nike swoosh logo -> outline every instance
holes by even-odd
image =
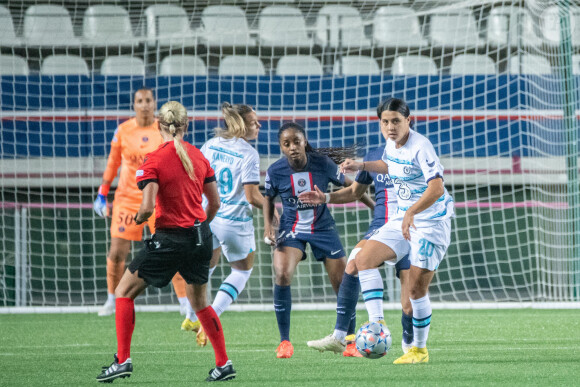
[[[335,250],[337,251],[333,251],[332,250],[331,255],[334,255],[340,252],[342,250]]]
[[[299,194],[300,194],[307,191],[306,188],[305,190],[300,190],[296,192]]]
[[[435,161],[434,161],[430,163],[427,161],[427,165],[430,167],[433,167],[435,165]]]

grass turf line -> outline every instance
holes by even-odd
[[[580,377],[580,326],[578,310],[434,310],[429,340],[430,363],[421,365],[393,365],[392,361],[402,354],[400,346],[401,329],[399,313],[386,312],[386,320],[393,337],[393,347],[386,357],[376,360],[343,357],[329,353],[320,353],[307,347],[305,341],[320,338],[333,331],[335,312],[292,312],[291,339],[296,350],[292,359],[275,359],[275,352],[279,339],[275,317],[272,312],[223,313],[222,319],[229,354],[239,375],[232,383],[238,386],[319,386],[410,385],[575,385]],[[0,364],[3,371],[0,386],[38,385],[79,386],[94,385],[101,366],[110,364],[116,348],[114,317],[103,318],[87,314],[57,315],[0,315]],[[179,330],[182,317],[175,313],[137,313],[131,356],[134,363],[134,374],[130,379],[116,380],[115,385],[179,386],[202,384],[210,368],[214,366],[212,347],[198,348],[195,344],[195,334]],[[365,321],[367,312],[359,311],[358,323]]]

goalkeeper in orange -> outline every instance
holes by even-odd
[[[154,224],[154,216],[150,217],[148,222],[139,225],[135,225],[134,216],[139,209],[142,199],[142,192],[138,189],[136,181],[136,171],[143,162],[146,154],[155,150],[163,142],[159,130],[157,121],[155,117],[156,103],[152,89],[142,88],[135,92],[133,106],[136,115],[118,126],[111,143],[111,148],[103,178],[93,207],[98,216],[104,217],[108,215],[107,198],[110,186],[121,167],[119,182],[114,196],[111,225],[111,243],[107,258],[107,300],[98,313],[99,316],[106,316],[115,313],[115,289],[125,271],[125,262],[130,252],[132,241],[141,241],[145,224],[149,227],[151,233],[155,233]],[[184,279],[178,273],[173,279],[173,286],[178,297],[183,315],[185,314],[187,301]]]

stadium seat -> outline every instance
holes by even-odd
[[[398,57],[393,61],[391,73],[394,75],[438,75],[437,67],[434,61],[430,57],[422,56],[404,56]]]
[[[495,64],[491,58],[485,55],[467,54],[462,54],[453,58],[450,70],[450,74],[455,75],[478,74],[492,75],[497,73]]]
[[[118,56],[114,56],[108,57],[102,62],[100,73],[103,75],[124,75],[145,76],[145,66],[143,60],[139,58],[134,57],[127,55],[122,55]]]
[[[219,75],[259,76],[266,74],[264,66],[260,59],[254,56],[234,56],[236,55],[223,58],[219,65],[218,72]]]
[[[293,75],[300,76],[306,76],[310,75],[317,76],[323,76],[323,71],[322,66],[319,60],[313,56],[305,55],[288,55],[280,58],[276,67],[276,75],[283,76]]]
[[[139,43],[135,38],[128,12],[123,7],[114,5],[95,5],[86,9],[83,19],[83,44],[91,46],[113,46],[130,47]]]
[[[537,35],[534,28],[534,23],[529,11],[523,8],[512,7],[508,6],[500,6],[492,9],[488,18],[486,32],[486,38],[489,45],[494,46],[504,46],[508,44],[508,35],[509,37],[509,46],[514,47],[523,46],[536,47],[541,45],[541,40]]]
[[[89,69],[86,62],[80,56],[64,55],[52,55],[45,58],[41,65],[40,72],[41,75],[82,75],[89,76]]]
[[[190,21],[185,10],[179,6],[168,4],[159,4],[150,6],[145,10],[146,22],[146,29],[147,43],[154,46],[157,41],[161,47],[189,47],[197,45],[197,36],[194,31],[190,28]]]
[[[419,47],[427,45],[427,41],[422,37],[421,28],[418,17],[411,8],[400,6],[385,6],[379,8],[376,12],[373,19],[373,44],[380,47]]]
[[[370,47],[370,40],[365,36],[363,21],[357,9],[353,7],[344,5],[326,5],[319,10],[316,22],[316,37],[322,46],[329,46],[334,48],[340,46],[344,48],[355,47]],[[339,43],[339,31],[341,39]]]
[[[543,37],[547,43],[554,46],[558,46],[560,43],[560,20],[558,6],[550,6],[543,11],[540,20],[541,30]],[[576,47],[580,46],[580,9],[576,7],[570,7],[570,23],[572,39],[572,45]]]
[[[352,76],[357,75],[380,75],[381,71],[377,62],[374,58],[366,56],[346,56],[341,58],[341,60],[336,62],[333,69],[333,74],[338,75]]]
[[[19,56],[7,55],[0,55],[0,76],[7,75],[29,75],[29,70],[27,62],[25,59]]]
[[[237,6],[217,5],[207,7],[202,11],[201,18],[202,26],[201,31],[201,35],[203,43],[208,46],[256,46],[256,40],[250,37],[250,33],[246,16],[243,10]]]
[[[174,75],[185,75],[190,76],[203,75],[207,75],[207,69],[205,64],[202,59],[197,56],[191,55],[171,55],[163,59],[160,65],[159,75],[169,76]]]
[[[23,37],[24,43],[29,46],[48,46],[53,47],[72,46],[76,46],[80,45],[80,40],[75,37],[71,20],[69,13],[64,7],[56,5],[35,5],[29,7],[26,11],[24,16]]]
[[[440,14],[435,14],[430,17],[430,38],[432,45],[436,46],[458,48],[471,48],[483,46],[484,42],[480,39],[476,21],[471,11],[464,9],[460,9],[452,13]]]
[[[542,75],[551,74],[551,69],[550,62],[544,57],[537,55],[527,54],[516,56],[510,58],[509,65],[509,73],[513,74]]]
[[[0,5],[0,46],[18,46],[21,44],[20,40],[16,37],[14,28],[13,19],[9,10],[5,6]]]
[[[277,46],[282,47],[309,47],[313,46],[313,41],[308,35],[304,18],[300,10],[289,6],[277,5],[265,7],[260,13],[258,26],[259,32],[259,40],[261,45],[271,47]]]

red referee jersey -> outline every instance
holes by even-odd
[[[147,182],[155,182],[160,186],[156,199],[155,211],[156,215],[155,225],[156,229],[184,227],[183,228],[193,227],[195,220],[202,222],[207,218],[201,203],[204,184],[215,180],[215,174],[208,161],[196,147],[184,141],[181,143],[188,153],[193,165],[196,181],[191,180],[184,168],[182,163],[176,152],[174,141],[168,141],[160,145],[158,149],[146,155],[145,160],[136,173],[136,178],[139,188],[143,189]]]

